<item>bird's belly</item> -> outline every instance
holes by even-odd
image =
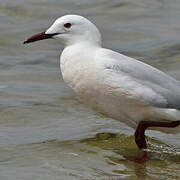
[[[133,128],[136,128],[137,124],[140,120],[144,119],[144,114],[143,109],[141,104],[125,95],[123,91],[118,91],[118,94],[115,92],[108,93],[107,89],[101,85],[92,83],[95,84],[92,86],[88,84],[82,82],[78,82],[73,88],[76,94],[80,97],[82,101],[96,111],[104,115],[109,117],[120,121],[123,122],[129,126]]]

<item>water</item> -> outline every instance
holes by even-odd
[[[59,55],[63,48],[57,41],[47,40],[25,46],[22,43],[26,38],[35,33],[45,30],[56,18],[65,14],[75,13],[87,17],[97,24],[102,33],[104,46],[110,48],[141,60],[162,70],[180,80],[180,22],[180,0],[174,0],[135,0],[116,0],[112,1],[104,0],[97,1],[93,0],[25,0],[0,0],[0,38],[0,50],[1,54],[0,61],[0,180],[24,180],[41,179],[45,180],[74,179],[90,180],[95,179],[102,180],[115,180],[119,179],[134,180],[151,180],[171,180],[180,179],[180,136],[168,135],[157,132],[147,132],[151,144],[148,151],[152,152],[152,159],[146,163],[141,164],[125,160],[124,156],[130,155],[141,156],[142,152],[138,150],[134,142],[133,135],[134,131],[117,121],[100,116],[83,105],[63,81],[59,69]]]

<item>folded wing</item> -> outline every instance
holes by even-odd
[[[137,60],[109,50],[103,49],[100,53],[100,57],[107,57],[100,60],[103,64],[105,79],[107,78],[110,84],[117,86],[117,87],[126,89],[132,96],[129,98],[135,98],[145,104],[163,108],[169,108],[176,109],[180,110],[180,82],[171,77],[163,72],[149,65]]]

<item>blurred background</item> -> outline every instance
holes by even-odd
[[[141,156],[142,154],[135,145],[133,136],[134,130],[117,121],[100,116],[82,104],[63,81],[59,68],[59,56],[64,48],[58,41],[46,40],[27,45],[23,45],[24,40],[34,34],[46,30],[56,18],[66,14],[78,14],[86,17],[96,24],[102,34],[104,47],[112,49],[150,64],[162,70],[180,80],[180,0],[110,0],[4,0],[0,0],[0,118],[0,180],[30,180],[34,179],[53,180],[65,179],[74,180],[110,179],[141,180],[165,180],[180,179],[180,135],[169,135],[158,132],[148,131],[147,133],[150,143],[148,151],[152,152],[152,159],[144,164],[127,161],[124,157],[128,155]]]

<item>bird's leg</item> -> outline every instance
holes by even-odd
[[[146,143],[145,134],[144,133],[147,128],[146,121],[141,121],[138,125],[138,126],[135,132],[135,141],[137,145],[140,149],[146,149],[147,147]]]
[[[165,121],[140,121],[137,128],[135,132],[135,139],[137,146],[141,149],[146,149],[147,147],[146,143],[145,134],[144,134],[146,129],[150,127],[162,127],[173,128],[178,126],[179,124],[180,126],[180,120],[176,121],[169,122]]]
[[[150,127],[162,127],[173,128],[178,126],[179,124],[180,126],[180,120],[176,121],[169,122],[165,121],[161,121],[157,122],[153,121],[143,121],[139,122],[138,126],[135,132],[135,139],[137,146],[141,149],[146,149],[147,147],[146,143],[145,134],[144,134],[146,129]],[[129,157],[125,156],[126,159],[132,161],[140,163],[143,163],[149,160],[150,160],[151,156],[151,153],[149,152],[144,152],[143,156],[141,157]]]

